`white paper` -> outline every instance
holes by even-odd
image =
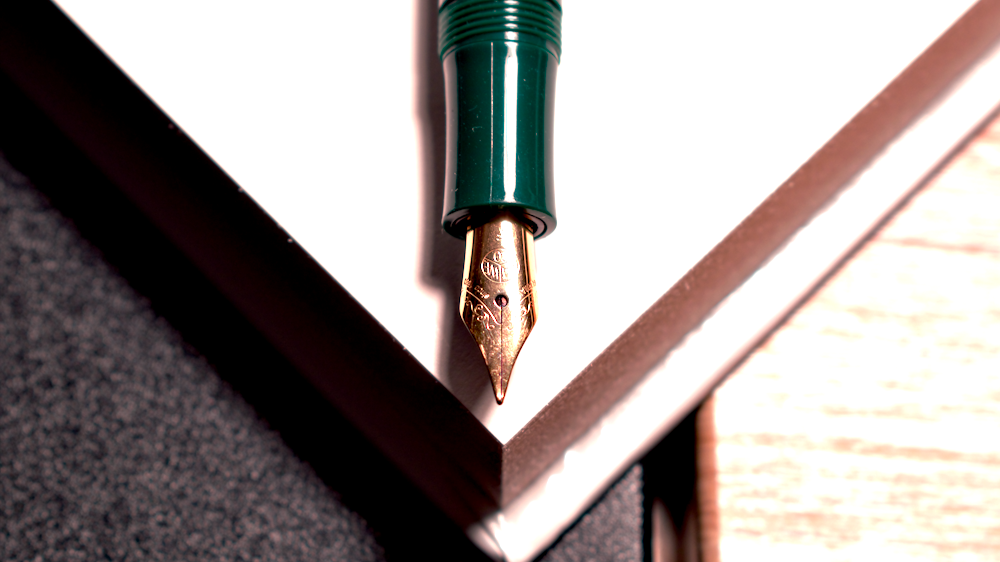
[[[504,405],[498,408],[489,395],[488,376],[471,338],[465,337],[454,300],[463,246],[440,235],[439,209],[432,208],[425,100],[419,96],[418,12],[427,2],[329,2],[293,0],[281,4],[230,0],[58,0],[58,4],[191,137],[414,355],[467,405],[502,443],[508,440],[563,387],[966,10],[972,0],[915,3],[898,0],[855,0],[833,3],[774,0],[759,2],[634,2],[611,9],[604,2],[567,1],[563,8],[563,53],[557,82],[555,164],[558,229],[537,244],[540,320],[521,353]]]

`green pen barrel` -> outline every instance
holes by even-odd
[[[467,230],[488,220],[501,210],[517,214],[532,228],[536,239],[549,234],[556,226],[553,183],[552,153],[555,82],[560,53],[561,6],[553,0],[444,0],[439,9],[440,53],[444,70],[447,116],[447,147],[443,227],[451,234],[464,240]]]

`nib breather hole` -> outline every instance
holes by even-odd
[[[496,297],[495,301],[498,306],[502,308],[504,308],[508,303],[508,298],[505,294],[501,294]]]

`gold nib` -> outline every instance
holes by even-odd
[[[463,321],[478,344],[488,367],[497,403],[502,405],[514,363],[537,318],[536,308],[534,270],[534,239],[530,230],[511,216],[503,213],[486,224],[467,232],[463,285],[459,304]]]

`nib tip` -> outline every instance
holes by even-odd
[[[493,389],[498,406],[502,404],[505,398],[507,388],[509,383],[510,373],[508,372],[505,377],[502,375],[493,379]]]

